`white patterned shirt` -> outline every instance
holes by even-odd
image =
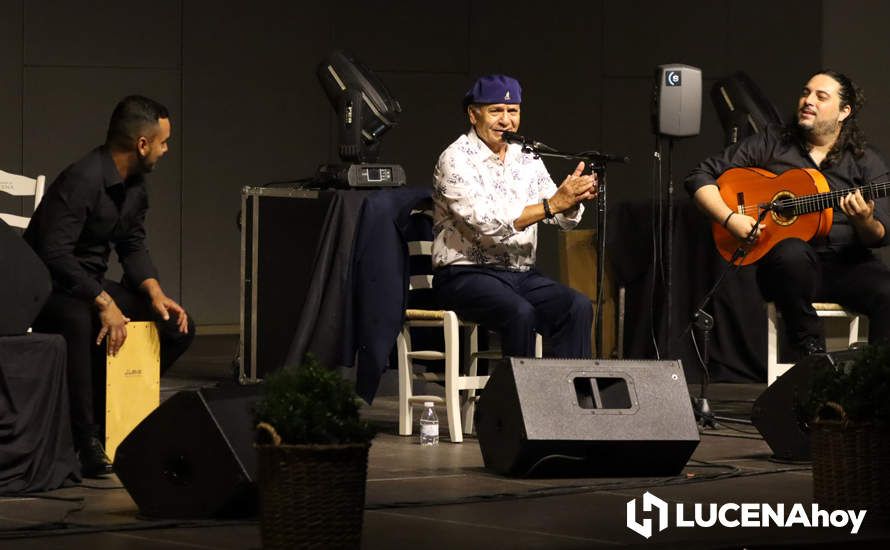
[[[455,265],[481,265],[516,271],[527,271],[535,265],[537,240],[537,224],[533,224],[518,232],[512,223],[522,214],[525,207],[551,197],[557,189],[543,162],[530,154],[523,153],[519,144],[508,144],[504,162],[476,135],[473,128],[466,134],[461,136],[442,153],[434,170],[434,218],[432,256],[434,268]],[[567,215],[559,214],[545,223],[556,223],[565,230],[575,227],[581,219],[584,206],[579,204],[577,209],[566,211]]]

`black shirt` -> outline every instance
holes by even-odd
[[[126,279],[136,287],[149,278],[157,278],[157,271],[146,248],[144,223],[148,205],[148,200],[144,177],[140,174],[123,181],[106,147],[98,147],[63,171],[48,189],[23,236],[49,268],[55,290],[91,301],[102,291],[101,281],[107,269],[112,244],[122,264]]]
[[[761,133],[752,136],[724,150],[722,154],[706,159],[688,175],[685,181],[686,190],[692,195],[702,186],[716,183],[717,177],[730,168],[741,167],[758,167],[778,175],[788,170],[796,168],[817,168],[826,179],[831,190],[849,189],[871,183],[890,181],[890,171],[875,150],[867,148],[862,157],[856,158],[848,151],[844,151],[839,160],[831,164],[824,160],[821,167],[816,165],[802,143],[783,139],[781,127],[771,126]],[[833,223],[828,236],[813,242],[817,249],[839,250],[850,246],[859,247],[863,246],[846,216],[840,209],[836,207],[833,214]],[[884,199],[878,199],[876,203],[875,218],[884,225],[885,234],[882,240],[872,245],[876,247],[890,244],[890,221]]]

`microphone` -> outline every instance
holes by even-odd
[[[504,142],[520,144],[525,148],[529,148],[535,152],[551,153],[555,153],[556,150],[545,144],[525,137],[525,136],[509,131],[502,131],[502,138]]]
[[[527,139],[523,136],[513,132],[507,131],[503,131],[501,133],[503,141],[510,143],[527,144]]]
[[[596,151],[585,151],[579,155],[586,155],[600,161],[607,162],[614,162],[628,164],[631,160],[629,156],[625,156],[612,154],[608,153],[603,153]]]

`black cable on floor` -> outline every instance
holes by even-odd
[[[244,525],[256,525],[258,520],[191,520],[189,521],[159,521],[136,523],[137,522],[102,526],[77,524],[65,522],[55,522],[12,529],[0,530],[0,540],[11,539],[75,535],[129,531],[137,531],[167,529],[198,528],[226,527]]]
[[[442,499],[419,501],[406,501],[389,503],[369,504],[365,506],[365,510],[379,510],[403,508],[440,506],[530,499],[609,491],[672,486],[743,477],[747,477],[810,470],[810,468],[783,468],[772,470],[745,472],[736,466],[729,464],[710,463],[696,460],[699,464],[691,467],[722,468],[730,471],[708,475],[698,475],[691,473],[681,476],[631,481],[606,482],[597,484],[561,486],[532,489],[521,493],[496,493],[473,495],[451,499]]]

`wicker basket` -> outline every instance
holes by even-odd
[[[869,518],[890,517],[890,430],[878,428],[871,424],[850,421],[841,407],[833,402],[825,404],[840,414],[841,420],[827,420],[817,419],[812,425],[812,447],[814,490],[814,500],[826,509],[867,509]]]
[[[260,524],[263,547],[267,549],[318,548],[359,548],[361,541],[369,443],[333,445],[282,445],[276,433],[272,438],[278,444],[256,445],[258,456],[258,480],[261,516]]]

